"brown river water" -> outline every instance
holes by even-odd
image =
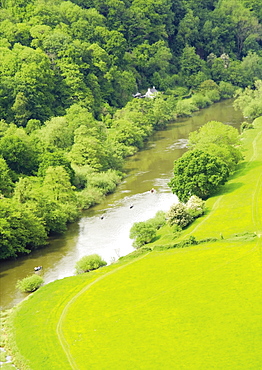
[[[213,120],[220,121],[238,128],[243,120],[243,115],[232,107],[232,100],[227,100],[215,104],[210,107],[197,112],[191,117],[170,124],[166,130],[155,133],[149,141],[145,149],[128,159],[126,166],[127,175],[123,182],[119,185],[115,193],[107,196],[102,203],[83,213],[82,217],[78,222],[71,224],[65,234],[51,238],[49,246],[33,252],[30,255],[13,260],[0,262],[0,287],[1,299],[0,310],[11,308],[27,296],[16,289],[16,281],[34,273],[34,266],[43,266],[41,273],[46,284],[55,280],[74,275],[75,271],[74,265],[82,256],[97,253],[110,264],[121,256],[125,255],[133,251],[132,242],[129,237],[129,231],[134,222],[144,221],[154,216],[156,212],[160,210],[167,211],[173,203],[177,202],[177,198],[166,185],[172,176],[173,162],[187,150],[186,146],[189,133],[197,129],[207,122]],[[154,193],[149,192],[151,188],[156,189]]]

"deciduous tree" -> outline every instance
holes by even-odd
[[[228,178],[229,172],[227,165],[222,161],[214,156],[211,155],[200,150],[192,150],[185,153],[182,157],[175,161],[174,166],[174,176],[169,183],[173,193],[176,194],[181,202],[186,202],[192,195],[196,195],[201,198],[204,199],[215,193],[220,185],[224,184]]]

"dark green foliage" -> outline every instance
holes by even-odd
[[[21,292],[25,292],[25,293],[29,292],[33,292],[39,288],[43,283],[44,281],[42,277],[36,274],[35,274],[18,281],[17,283],[17,287]]]
[[[242,132],[246,130],[254,128],[253,123],[248,122],[244,121],[244,123],[243,121],[240,127],[240,131]]]
[[[219,240],[215,238],[210,238],[202,239],[198,241],[194,236],[190,236],[189,238],[181,241],[172,245],[164,245],[154,246],[153,250],[159,251],[176,248],[182,248],[189,247],[194,245],[198,245],[204,243],[215,242]]]
[[[6,162],[3,158],[0,157],[0,194],[2,194],[5,196],[10,196],[13,188],[14,186],[13,182],[12,182],[10,170]]]
[[[216,192],[219,186],[225,183],[229,175],[229,171],[227,166],[223,161],[211,155],[200,150],[192,150],[185,153],[182,157],[175,161],[174,166],[174,176],[169,183],[172,190],[182,202],[186,202],[192,195],[196,195],[204,200]]]
[[[1,199],[0,212],[0,259],[6,259],[12,257],[16,257],[19,255],[26,253],[30,253],[30,251],[46,244],[47,234],[42,219],[38,217],[25,206],[10,199]]]
[[[20,173],[30,175],[37,169],[37,159],[36,154],[33,149],[29,142],[26,141],[16,135],[9,135],[3,137],[0,141],[0,154],[4,158],[10,169],[19,174]]]
[[[75,267],[77,274],[79,274],[91,271],[92,270],[94,270],[104,266],[107,264],[99,255],[95,254],[91,255],[90,255],[82,257],[76,264]]]

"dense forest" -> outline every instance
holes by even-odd
[[[124,175],[123,170],[124,159],[141,149],[153,131],[164,128],[168,122],[180,116],[186,116],[221,99],[236,96],[236,107],[242,109],[246,117],[254,118],[262,113],[262,0],[125,0],[0,0],[0,226],[0,259],[15,257],[45,244],[48,235],[65,231],[67,223],[76,220],[81,211],[99,202],[104,195],[113,191]],[[154,86],[156,94],[148,98],[143,95]]]

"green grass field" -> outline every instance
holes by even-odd
[[[115,264],[90,273],[57,281],[43,287],[14,309],[8,320],[9,339],[8,344],[20,369],[44,370],[61,369],[193,369],[244,369],[262,369],[262,300],[261,296],[262,268],[262,118],[256,121],[255,129],[250,130],[243,135],[243,146],[245,150],[245,160],[233,178],[226,184],[218,195],[208,200],[206,216],[200,218],[180,235],[179,240],[194,235],[198,240],[210,237],[223,238],[213,243],[209,242],[182,249],[171,249],[146,253],[135,259],[126,258]],[[159,231],[158,238],[152,246],[173,244],[171,229],[166,226]],[[258,234],[253,238],[242,234],[246,232]]]

